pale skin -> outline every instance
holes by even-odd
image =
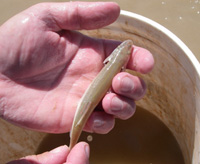
[[[109,2],[105,3],[97,2],[93,3],[83,2],[69,2],[67,3],[45,3],[36,5],[24,11],[10,19],[0,27],[0,89],[0,117],[14,124],[35,130],[54,133],[58,133],[69,132],[71,127],[77,104],[87,87],[102,68],[104,60],[120,42],[91,38],[74,31],[82,29],[96,29],[108,25],[116,20],[119,15],[120,8],[117,4]],[[142,79],[124,72],[121,72],[114,77],[112,84],[112,92],[107,93],[103,99],[98,111],[94,111],[87,123],[84,129],[86,131],[104,134],[109,132],[114,126],[115,118],[124,119],[128,119],[135,113],[135,101],[140,99],[145,95],[146,87]],[[52,163],[57,164],[65,163],[72,164],[87,164],[89,155],[89,147],[86,143],[80,142],[70,152],[67,146],[58,147],[54,153],[50,152],[35,156],[29,156],[17,161],[10,162],[13,164],[23,163],[30,161],[36,164]],[[150,52],[140,47],[133,46],[133,50],[127,68],[144,74],[149,73],[152,69],[154,64],[154,60]]]

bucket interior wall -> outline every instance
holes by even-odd
[[[118,21],[111,25],[102,29],[90,31],[81,31],[84,33],[93,37],[113,39],[122,40],[129,39],[133,40],[134,44],[148,49],[154,56],[155,60],[155,66],[152,72],[147,75],[136,74],[144,79],[147,84],[148,90],[147,94],[144,99],[138,101],[137,105],[149,111],[158,117],[170,129],[180,145],[186,164],[195,163],[199,160],[200,145],[199,140],[199,120],[200,114],[198,110],[200,109],[199,103],[200,101],[200,85],[199,74],[191,61],[192,53],[178,38],[165,28],[150,20],[133,14],[131,17],[122,14],[118,20]]]

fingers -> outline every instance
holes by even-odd
[[[119,94],[120,95],[124,96],[133,100],[138,100],[142,98],[145,95],[146,91],[146,86],[143,80],[138,77],[137,77],[125,72],[120,72],[122,73],[117,74],[114,78],[112,82],[112,87],[115,93]]]
[[[87,122],[84,129],[85,131],[98,133],[101,134],[106,134],[114,127],[115,121],[114,117],[111,115],[102,111],[96,111],[92,113]]]
[[[147,50],[143,48],[133,45],[133,50],[129,61],[127,65],[127,68],[144,74],[148,73],[153,69],[154,65],[154,59],[152,54]],[[112,52],[121,42],[117,41],[109,40],[103,40],[103,42],[105,50],[105,55],[106,57],[110,55]]]
[[[70,2],[66,3],[49,3],[39,4],[33,7],[38,9],[39,10],[41,15],[40,16],[43,21],[48,25],[53,28],[52,30],[58,31],[62,29],[69,30],[91,29],[93,29],[100,28],[109,24],[115,21],[119,15],[120,11],[120,10],[119,6],[115,3],[111,2]],[[52,24],[57,24],[57,26],[52,26]]]
[[[103,100],[102,104],[104,109],[106,113],[110,114],[118,118],[125,120],[129,118],[135,113],[135,109],[136,107],[135,103],[132,99],[126,98],[122,96],[120,96],[114,93],[108,93]]]
[[[138,100],[142,98],[145,94],[146,90],[146,86],[143,80],[130,74],[125,72],[121,72],[114,77],[112,84],[112,86],[114,93],[109,93],[103,98],[102,102],[102,106],[105,112],[101,111],[97,111],[92,114],[87,123],[85,127],[85,130],[90,132],[94,132],[104,134],[108,133],[114,126],[115,122],[115,118],[123,119],[124,120],[130,118],[135,112],[136,107],[135,102],[135,100]]]
[[[138,77],[137,77],[125,72],[121,72],[114,77],[112,84],[112,86],[114,93],[108,93],[104,98],[102,102],[103,109],[104,109],[106,113],[113,115],[118,118],[123,119],[127,119],[131,117],[135,112],[135,110],[136,106],[134,101],[137,100],[141,99],[145,94],[146,92],[146,86],[143,80]]]
[[[70,151],[68,147],[64,145],[54,149],[52,151],[43,153],[44,154],[28,156],[23,158],[19,160],[12,161],[6,164],[25,164],[29,163],[34,164],[62,164],[60,163],[69,164],[89,164],[89,157],[90,151],[89,146],[87,143],[81,142],[74,146],[74,148]]]
[[[43,164],[55,164],[59,163],[58,164],[66,162],[67,157],[69,153],[69,149],[68,147],[64,145],[52,150],[53,151],[42,153],[44,154],[36,155],[28,156],[23,158],[19,160],[17,160],[7,163],[8,164],[25,164],[29,163],[36,164],[42,163]],[[75,162],[74,164],[76,164]]]
[[[144,74],[148,73],[153,69],[154,65],[154,59],[152,54],[147,50],[143,48],[135,46],[133,46],[133,51],[131,52],[133,52],[127,65],[127,68],[131,69]]]
[[[76,145],[75,146],[70,152],[70,153],[67,158],[67,162],[63,164],[89,164],[89,157],[90,151],[89,146],[88,144],[84,142],[81,142]]]

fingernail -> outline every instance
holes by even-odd
[[[85,145],[85,152],[87,157],[89,158],[90,154],[90,149],[88,145]]]
[[[61,151],[60,147],[56,148],[50,151],[50,153],[55,154],[62,152]]]
[[[50,151],[50,153],[55,154],[62,152],[63,152],[63,148],[65,148],[67,146],[65,145],[58,147]]]
[[[123,77],[125,78],[121,79],[121,86],[122,86],[120,90],[123,92],[129,92],[133,90],[134,86],[133,82],[132,81],[129,77]]]
[[[102,127],[105,123],[105,122],[99,119],[98,119],[94,120],[94,122],[93,127],[96,128]]]
[[[113,97],[111,103],[111,110],[114,111],[118,111],[122,110],[123,106],[123,102],[117,97]]]

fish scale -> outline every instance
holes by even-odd
[[[130,57],[132,49],[132,44],[133,44],[131,40],[127,40],[123,42],[111,53],[111,55],[107,57],[104,61],[105,65],[91,83],[80,100],[80,101],[77,107],[72,126],[70,133],[70,148],[71,150],[76,143],[77,143],[83,129],[89,117],[95,108],[99,103],[105,95],[111,86],[112,84],[112,80],[115,76],[118,73],[125,67]]]

